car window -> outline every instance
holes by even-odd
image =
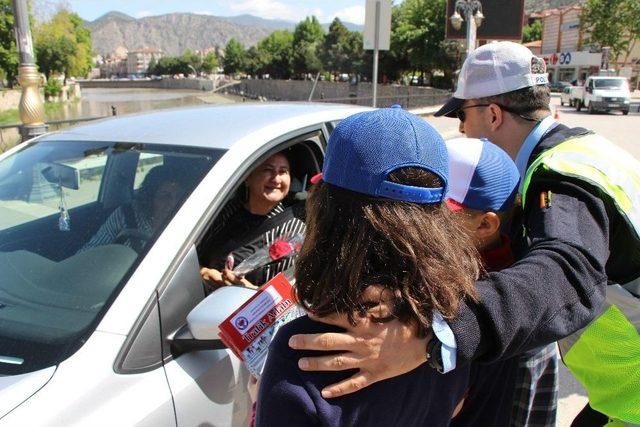
[[[27,146],[0,161],[0,301],[0,374],[22,373],[57,364],[77,349],[91,332],[132,272],[189,194],[222,155],[224,150],[198,149],[176,146],[75,141],[42,141]],[[108,204],[104,194],[112,194]]]
[[[621,88],[627,83],[623,80],[619,79],[598,79],[600,80],[595,80],[595,87],[598,88],[607,88],[616,89]]]

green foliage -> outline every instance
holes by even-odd
[[[582,9],[581,22],[583,31],[588,32],[586,43],[598,47],[610,47],[614,57],[625,54],[625,62],[628,57],[635,42],[640,36],[640,5],[638,0],[588,0]]]
[[[279,30],[272,33],[264,39],[259,42],[257,48],[259,55],[262,59],[262,69],[263,73],[268,74],[273,78],[284,79],[291,78],[292,72],[293,43],[294,37],[290,31],[284,30]]]
[[[163,57],[158,60],[156,65],[152,68],[150,63],[150,65],[148,73],[152,74],[161,75],[171,75],[180,74],[187,75],[193,72],[187,59],[182,56],[177,57]]]
[[[543,25],[541,20],[536,20],[531,24],[523,27],[523,38],[522,40],[524,44],[528,42],[541,40],[542,38]]]
[[[244,46],[240,42],[233,38],[226,44],[223,64],[224,72],[227,74],[235,74],[244,70],[246,66],[246,52]]]
[[[51,20],[38,27],[35,32],[35,48],[38,67],[48,78],[54,73],[64,73],[65,77],[86,75],[91,68],[93,55],[91,41],[91,33],[84,25],[82,19],[76,14],[62,9]]]
[[[300,75],[310,73],[316,73],[320,71],[322,66],[318,51],[322,45],[324,38],[324,31],[321,25],[315,16],[311,16],[306,18],[297,25],[294,31],[292,44],[293,52],[293,68],[294,72]]]
[[[0,0],[0,70],[11,86],[11,84],[17,74],[18,65],[19,61],[14,32],[14,18],[11,0]]]
[[[362,34],[350,32],[342,23],[340,19],[336,17],[332,22],[323,43],[321,57],[325,69],[330,70],[337,74],[354,71],[352,68],[353,60],[362,56]],[[359,46],[353,46],[359,42]]]
[[[441,65],[435,59],[440,52],[445,36],[446,10],[446,0],[405,0],[399,7],[395,32],[397,39],[397,46],[401,52],[406,52],[406,58],[412,70],[423,71],[432,69]]]
[[[219,64],[218,58],[214,52],[210,52],[205,55],[202,61],[200,67],[201,71],[210,74],[214,73],[217,69]]]
[[[62,85],[60,81],[58,79],[54,78],[49,78],[51,79],[48,79],[46,84],[44,87],[44,93],[45,97],[52,97],[59,96],[62,92]]]

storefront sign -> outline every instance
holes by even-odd
[[[579,52],[559,52],[542,56],[548,66],[555,67],[576,67],[599,66],[601,62],[601,56],[599,53]]]

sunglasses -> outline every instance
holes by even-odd
[[[465,109],[475,108],[480,107],[487,107],[493,104],[476,104],[459,108],[456,112],[457,118],[462,122],[464,122],[466,118]],[[538,122],[541,120],[525,116],[524,116],[522,112],[515,111],[515,110],[500,104],[493,103],[505,111],[515,115],[525,120],[533,122]]]
[[[456,111],[456,115],[458,119],[462,122],[464,122],[466,118],[465,109],[480,107],[485,107],[491,105],[489,104],[475,104],[477,105],[472,105],[464,107],[462,107]]]

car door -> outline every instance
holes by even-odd
[[[159,293],[159,308],[162,328],[164,367],[174,401],[177,426],[247,426],[251,415],[252,407],[247,388],[249,373],[239,360],[228,349],[195,351],[183,354],[175,354],[166,338],[186,323],[186,315],[204,298],[204,290],[199,272],[200,268],[195,244],[189,250],[166,287]],[[314,128],[307,128],[285,138],[268,143],[262,147],[263,155],[254,164],[245,166],[245,170],[238,173],[229,188],[237,188],[252,168],[258,165],[268,155],[286,147],[296,146],[301,163],[305,164],[305,171],[300,171],[300,180],[306,180],[319,171],[322,163],[323,149],[326,143],[323,125],[319,124]],[[303,186],[296,191],[305,192]]]

